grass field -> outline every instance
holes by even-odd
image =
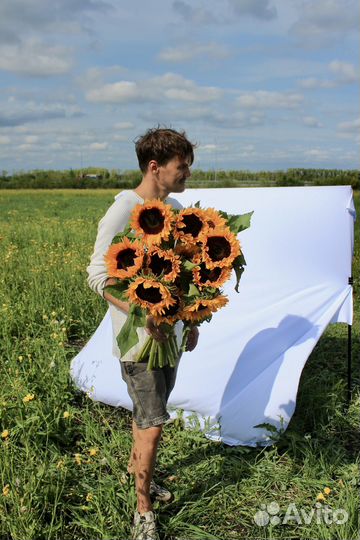
[[[131,442],[129,413],[94,402],[74,389],[69,376],[69,362],[101,321],[107,306],[86,284],[86,268],[94,243],[98,221],[113,199],[114,191],[26,191],[0,192],[0,250],[2,264],[0,270],[1,425],[0,458],[0,540],[62,540],[127,539],[136,499],[133,483],[125,473]],[[180,423],[167,426],[160,446],[157,477],[176,494],[173,502],[157,508],[161,537],[165,539],[240,539],[244,538],[293,539],[358,539],[358,412],[359,304],[357,298],[359,287],[359,237],[357,229],[355,260],[355,323],[353,327],[354,391],[350,409],[346,409],[346,377],[347,325],[340,324],[329,327],[306,364],[301,379],[296,410],[287,430],[275,445],[266,449],[228,446],[208,441],[200,432],[184,430]],[[277,502],[283,515],[291,502],[308,514],[314,508],[320,517],[308,524],[291,519],[285,524],[256,525],[254,515],[270,502]],[[344,524],[326,523],[321,512],[327,505],[330,510],[345,509],[350,517]],[[317,502],[318,493],[323,493],[324,502]],[[359,212],[359,197],[357,192],[356,203]]]

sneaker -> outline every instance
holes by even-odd
[[[152,511],[148,511],[142,514],[136,511],[134,516],[134,520],[132,530],[132,540],[160,540],[156,530],[155,516]]]
[[[150,495],[154,496],[157,501],[166,502],[170,501],[172,498],[172,494],[170,491],[163,487],[158,485],[153,481],[151,481],[150,486]]]

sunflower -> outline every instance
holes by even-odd
[[[226,226],[227,222],[216,209],[212,208],[208,208],[204,210],[209,228],[212,229],[218,227],[222,227]]]
[[[222,268],[218,266],[211,269],[207,267],[206,263],[202,261],[201,256],[197,255],[193,258],[193,262],[198,265],[192,270],[194,283],[200,287],[215,287],[217,288],[221,286],[230,278],[231,272],[231,267],[224,267]]]
[[[198,298],[190,305],[186,306],[181,313],[181,319],[193,322],[200,322],[209,317],[213,313],[217,311],[223,307],[229,302],[226,296],[220,294],[212,299]]]
[[[147,254],[147,269],[151,271],[155,276],[160,277],[162,274],[162,278],[166,281],[170,282],[174,281],[180,272],[180,266],[181,262],[180,257],[175,254],[173,250],[169,249],[165,251],[157,247],[152,247]]]
[[[127,290],[127,294],[130,301],[139,305],[143,308],[150,310],[152,315],[162,315],[165,311],[165,309],[175,304],[175,300],[172,296],[168,288],[163,285],[162,283],[155,279],[150,277],[138,277],[130,284]]]
[[[171,227],[174,216],[171,205],[168,205],[157,199],[153,199],[142,204],[139,204],[135,206],[132,212],[130,220],[130,225],[135,232],[136,236],[141,237],[146,245],[159,244],[163,240],[167,240],[171,231]]]
[[[174,228],[174,238],[190,244],[196,244],[204,234],[206,234],[209,228],[204,210],[194,207],[196,208],[185,208],[179,212]]]
[[[108,275],[111,277],[116,277],[120,279],[126,279],[135,275],[140,269],[142,265],[144,257],[144,251],[140,242],[136,240],[132,242],[126,237],[119,243],[117,243],[110,246],[104,258],[108,271]]]
[[[181,297],[177,294],[172,294],[172,298],[176,301],[173,305],[168,308],[165,308],[163,315],[154,315],[153,318],[157,325],[164,323],[171,325],[175,324],[175,322],[181,319],[180,314],[183,308],[183,301]]]
[[[241,254],[240,244],[236,236],[231,232],[229,228],[225,227],[226,228],[215,228],[210,230],[203,242],[202,255],[203,260],[208,268],[211,269],[215,267],[223,267],[230,266],[236,257]]]
[[[185,258],[190,259],[195,255],[201,252],[201,246],[197,244],[187,244],[177,240],[174,250],[176,254],[185,257]]]

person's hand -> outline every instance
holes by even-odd
[[[165,342],[167,338],[166,334],[162,331],[161,327],[156,324],[152,316],[148,315],[146,319],[146,324],[145,329],[147,333],[157,341],[161,342]]]
[[[194,350],[198,343],[199,331],[197,326],[193,326],[190,330],[187,341],[186,350],[190,352]]]

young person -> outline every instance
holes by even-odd
[[[149,335],[160,341],[164,341],[165,336],[149,314],[146,327],[137,329],[139,343],[122,357],[115,339],[126,319],[131,304],[117,299],[103,288],[108,285],[117,281],[107,277],[104,256],[114,236],[125,228],[134,206],[156,197],[177,208],[181,208],[180,203],[167,195],[184,191],[194,157],[194,145],[187,139],[185,133],[169,129],[158,128],[149,130],[136,140],[136,151],[140,168],[143,174],[142,181],[135,190],[125,190],[120,193],[99,223],[97,236],[92,257],[87,269],[89,286],[109,303],[113,329],[113,352],[120,360],[122,376],[127,385],[129,394],[133,403],[133,443],[127,471],[134,474],[137,496],[137,510],[134,517],[133,532],[133,539],[152,540],[157,538],[155,519],[150,495],[165,501],[171,499],[171,493],[152,481],[158,445],[164,422],[170,418],[165,408],[171,391],[175,383],[177,368],[166,367],[148,371],[146,362],[135,362],[136,357]],[[195,326],[190,333],[187,344],[187,350],[192,351],[196,346],[198,338],[198,330]],[[180,335],[181,323],[175,324],[175,332]]]

